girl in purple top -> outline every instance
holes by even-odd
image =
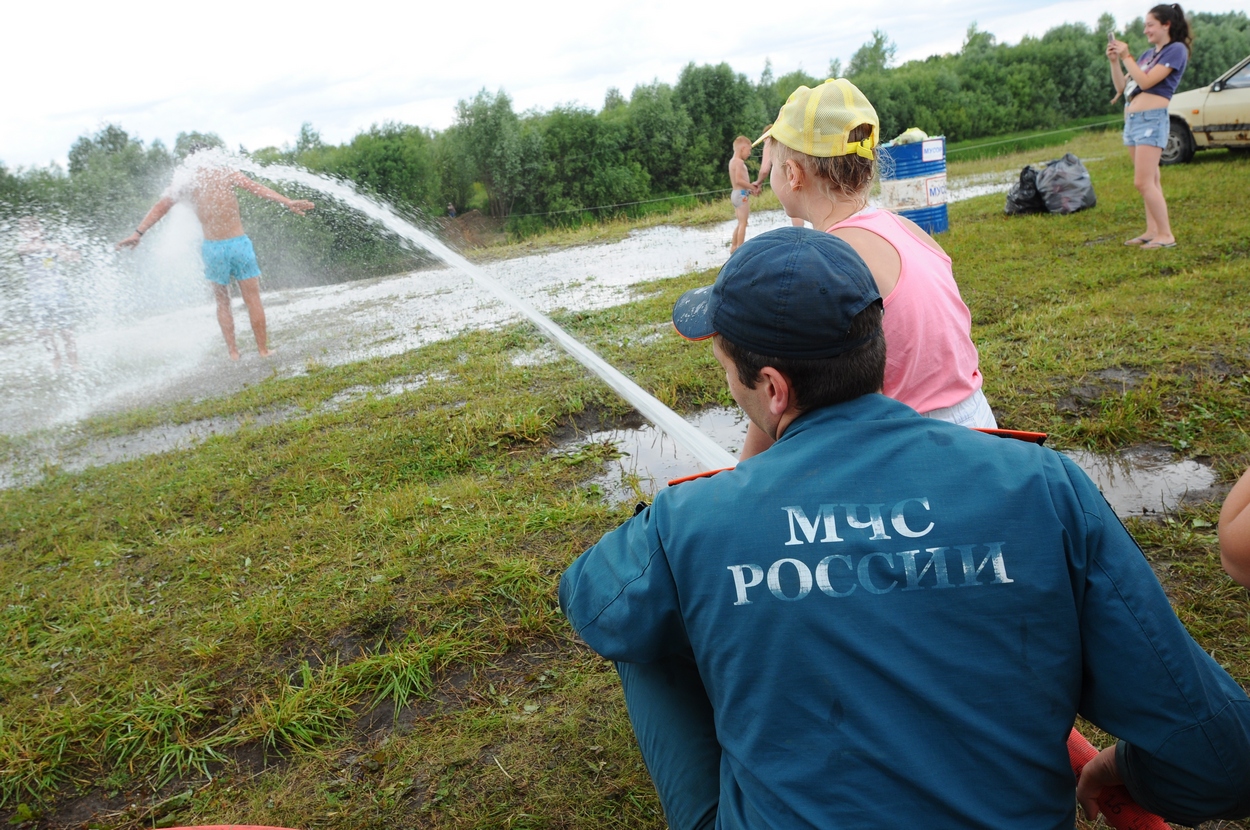
[[[1111,38],[1106,50],[1117,95],[1124,92],[1126,99],[1124,139],[1134,163],[1134,183],[1144,199],[1146,218],[1146,232],[1126,241],[1126,245],[1139,245],[1142,249],[1175,248],[1176,242],[1169,221],[1167,207],[1161,187],[1159,163],[1162,151],[1167,142],[1170,127],[1167,109],[1187,63],[1191,38],[1188,25],[1181,7],[1176,4],[1160,4],[1152,8],[1145,17],[1144,33],[1151,46],[1136,61],[1130,53],[1128,43]]]

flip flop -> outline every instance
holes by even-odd
[[[1150,242],[1152,238],[1141,236],[1140,236],[1127,240],[1123,243],[1126,246],[1134,246],[1143,245]]]
[[[1177,246],[1177,242],[1157,243],[1152,241],[1141,245],[1141,250],[1153,250],[1167,248],[1173,248]]]

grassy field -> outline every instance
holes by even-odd
[[[613,670],[572,638],[556,607],[555,587],[566,563],[629,514],[585,485],[615,453],[609,445],[562,450],[566,438],[629,418],[628,407],[571,361],[516,361],[542,346],[536,334],[522,326],[440,342],[409,354],[265,381],[236,396],[88,424],[91,433],[122,434],[141,425],[241,413],[258,423],[191,449],[71,474],[51,470],[43,484],[0,493],[0,819],[26,826],[122,828],[246,822],[301,828],[660,828],[665,825],[633,741]],[[973,317],[988,397],[1004,426],[1050,432],[1052,446],[1112,449],[1153,441],[1210,461],[1227,482],[1249,463],[1250,339],[1245,291],[1250,229],[1242,218],[1250,159],[1216,150],[1162,174],[1180,246],[1147,253],[1120,245],[1142,229],[1141,206],[1118,135],[1091,134],[1068,147],[1088,159],[1100,204],[1075,216],[1005,217],[1000,193],[951,206],[951,232],[942,236]],[[643,286],[630,305],[564,316],[557,321],[679,412],[731,403],[709,349],[666,334],[672,302],[684,289],[712,281],[708,271]],[[1206,504],[1131,526],[1192,633],[1244,685],[1250,685],[1250,596],[1220,571],[1213,527],[1219,505]],[[1000,159],[1002,170],[1057,154],[1050,150]],[[364,386],[378,393],[328,406],[337,394]],[[391,382],[431,381],[397,396],[381,391]],[[261,426],[275,410],[296,414]]]
[[[1079,138],[1087,131],[1110,131],[1117,134],[1123,127],[1123,115],[1102,115],[1075,120],[1054,129],[1041,131],[1033,130],[989,138],[979,138],[950,143],[947,147],[947,158],[953,161],[963,163],[1023,152],[1033,153],[1047,147],[1063,144]]]

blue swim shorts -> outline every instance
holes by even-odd
[[[1123,144],[1127,146],[1143,145],[1164,148],[1167,143],[1170,125],[1167,107],[1126,113],[1123,135]]]
[[[213,241],[205,240],[202,244],[202,257],[205,269],[205,278],[217,284],[225,286],[229,285],[231,278],[240,281],[259,277],[261,273],[251,240],[244,234],[230,239]]]

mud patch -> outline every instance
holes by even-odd
[[[171,826],[179,822],[180,814],[190,803],[195,793],[220,781],[228,781],[233,777],[250,777],[285,763],[286,759],[277,751],[266,751],[260,741],[239,746],[218,748],[219,753],[227,760],[210,764],[208,778],[196,776],[176,778],[154,794],[148,786],[137,784],[125,791],[95,787],[63,793],[33,822],[18,822],[6,811],[0,811],[0,822],[21,827],[54,828],[99,828],[103,830],[130,830],[134,828]]]
[[[1209,362],[1203,365],[1193,365],[1187,364],[1182,366],[1180,371],[1191,378],[1206,377],[1215,378],[1222,381],[1231,377],[1240,378],[1246,374],[1246,369],[1242,366],[1231,363],[1222,355],[1216,354],[1211,357]]]
[[[1098,401],[1110,395],[1119,395],[1139,387],[1149,376],[1149,372],[1142,369],[1131,367],[1110,367],[1086,375],[1080,384],[1070,389],[1067,395],[1062,396],[1056,403],[1056,410],[1060,412],[1079,413],[1088,411],[1097,405]],[[1062,379],[1054,379],[1055,386],[1062,383]]]
[[[527,644],[524,648],[508,652],[486,665],[453,667],[437,674],[427,698],[397,707],[392,700],[358,704],[354,709],[359,715],[352,728],[358,740],[373,743],[393,733],[404,734],[410,732],[418,721],[463,711],[472,705],[512,708],[526,713],[536,711],[533,701],[555,685],[555,670],[547,668],[551,660],[569,652],[574,645],[566,640],[547,639]]]
[[[298,687],[302,682],[300,675],[302,666],[306,664],[314,669],[346,665],[371,656],[388,652],[391,644],[402,641],[406,630],[406,622],[392,606],[379,608],[373,615],[353,620],[350,626],[336,630],[317,640],[291,641],[284,644],[271,664],[274,671],[287,673],[290,684]]]
[[[1131,367],[1110,367],[1091,373],[1090,377],[1106,384],[1116,385],[1123,390],[1138,388],[1149,375],[1145,370]]]
[[[104,816],[117,817],[126,815],[128,808],[134,803],[134,799],[121,793],[110,795],[100,790],[93,790],[66,800],[50,812],[42,815],[33,824],[21,824],[14,815],[0,814],[10,825],[47,827],[52,828],[85,826],[89,822],[103,826],[109,826],[108,822],[100,821]]]

